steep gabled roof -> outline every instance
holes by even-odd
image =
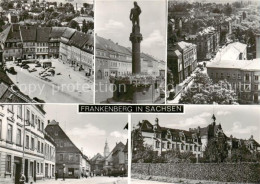
[[[74,35],[72,37],[69,42],[69,44],[78,48],[82,48],[86,42],[92,38],[93,38],[92,35],[86,34],[82,32],[76,31]]]
[[[39,42],[47,42],[49,41],[49,37],[51,30],[51,28],[49,27],[39,27],[41,28],[37,28],[37,30],[36,35],[37,33],[36,41]]]
[[[25,26],[21,26],[20,28],[21,30],[22,40],[25,42],[32,42],[36,41],[36,27],[31,26],[29,27]]]
[[[62,37],[69,39],[71,38],[76,31],[76,30],[71,28],[67,28],[62,35]]]
[[[52,27],[51,31],[49,35],[50,38],[61,38],[62,34],[63,35],[67,28],[65,27]]]

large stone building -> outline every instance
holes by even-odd
[[[197,54],[198,60],[208,60],[212,58],[214,53],[216,53],[219,47],[220,37],[220,33],[216,28],[212,27],[208,27],[204,29],[196,34],[197,35],[192,35],[188,36],[186,41],[194,44],[197,45]]]
[[[112,40],[103,38],[96,35],[95,46],[96,46],[95,61],[96,79],[107,79],[111,76],[126,76],[132,74],[132,52],[130,48],[125,47],[113,42]],[[154,76],[159,76],[160,69],[165,71],[165,62],[159,60],[150,55],[145,53],[141,53],[141,73],[144,74]]]
[[[45,124],[45,112],[42,105],[0,105],[0,168],[0,183],[13,183],[18,184],[21,171],[25,174],[27,183],[36,182],[36,180],[46,179],[54,177],[55,167],[55,145],[52,139],[48,136],[44,130]]]
[[[58,176],[61,177],[64,175],[67,178],[79,178],[83,176],[85,174],[89,172],[89,163],[86,156],[84,155],[82,151],[75,146],[75,145],[66,134],[59,125],[59,123],[54,120],[50,121],[52,122],[48,121],[48,125],[46,126],[45,131],[53,138],[56,145],[56,167],[58,172]]]
[[[63,27],[52,27],[51,31],[49,35],[49,44],[48,42],[49,51],[48,56],[49,54],[49,58],[59,58],[60,45],[62,33],[63,34],[67,28]]]
[[[190,76],[192,72],[196,69],[197,65],[197,46],[194,44],[182,41],[177,43],[176,47],[172,48],[173,49],[168,50],[167,59],[167,66],[172,72],[174,76],[176,83],[178,84],[182,82]]]
[[[207,72],[210,78],[215,82],[226,79],[231,85],[234,90],[237,94],[239,103],[246,104],[259,104],[260,88],[260,82],[259,78],[260,74],[260,62],[259,58],[254,60],[224,60],[216,61],[212,62],[207,65]]]
[[[144,144],[144,145],[148,145],[152,147],[152,149],[158,153],[158,155],[160,155],[168,150],[178,150],[181,152],[189,151],[193,153],[196,157],[200,157],[203,155],[202,148],[203,145],[201,141],[201,137],[199,133],[183,130],[169,128],[163,127],[160,126],[158,118],[156,118],[155,122],[156,123],[152,124],[147,120],[142,120],[144,121],[138,123],[137,127],[141,132],[143,138]]]
[[[177,150],[182,153],[186,152],[190,152],[194,154],[196,158],[203,157],[208,145],[211,140],[217,141],[223,138],[224,142],[230,147],[227,147],[229,154],[233,150],[239,148],[244,144],[251,153],[256,152],[260,152],[260,144],[255,141],[252,136],[249,140],[238,139],[231,136],[227,137],[224,132],[220,123],[218,125],[214,113],[212,117],[213,122],[204,127],[191,128],[187,131],[188,130],[183,130],[164,127],[160,126],[158,118],[156,118],[154,125],[147,120],[143,120],[137,124],[136,130],[138,130],[138,134],[133,135],[137,137],[133,137],[134,141],[141,141],[143,145],[149,146],[156,152],[161,155],[167,151],[172,150]],[[132,149],[137,149],[136,147]]]

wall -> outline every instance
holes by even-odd
[[[137,174],[157,176],[164,176],[174,178],[183,178],[197,180],[208,180],[226,182],[245,182],[260,183],[260,163],[220,163],[222,164],[212,163],[203,164],[177,163],[148,164],[138,163],[132,163],[132,173]]]

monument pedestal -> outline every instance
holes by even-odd
[[[129,39],[132,43],[132,76],[124,77],[116,77],[110,80],[112,84],[113,82],[114,86],[113,98],[108,100],[109,103],[131,103],[146,104],[150,104],[154,103],[160,99],[160,85],[162,81],[160,78],[156,78],[151,76],[141,76],[141,57],[140,44],[142,40],[142,35],[140,32],[140,26],[135,24],[132,28],[132,32]]]

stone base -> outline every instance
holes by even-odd
[[[115,80],[114,82],[115,90],[113,94],[113,98],[108,100],[109,103],[125,103],[144,104],[152,104],[160,100],[160,90],[159,85],[160,87],[160,81],[154,80],[147,84],[141,85],[137,85],[133,83],[129,83],[124,81]]]

